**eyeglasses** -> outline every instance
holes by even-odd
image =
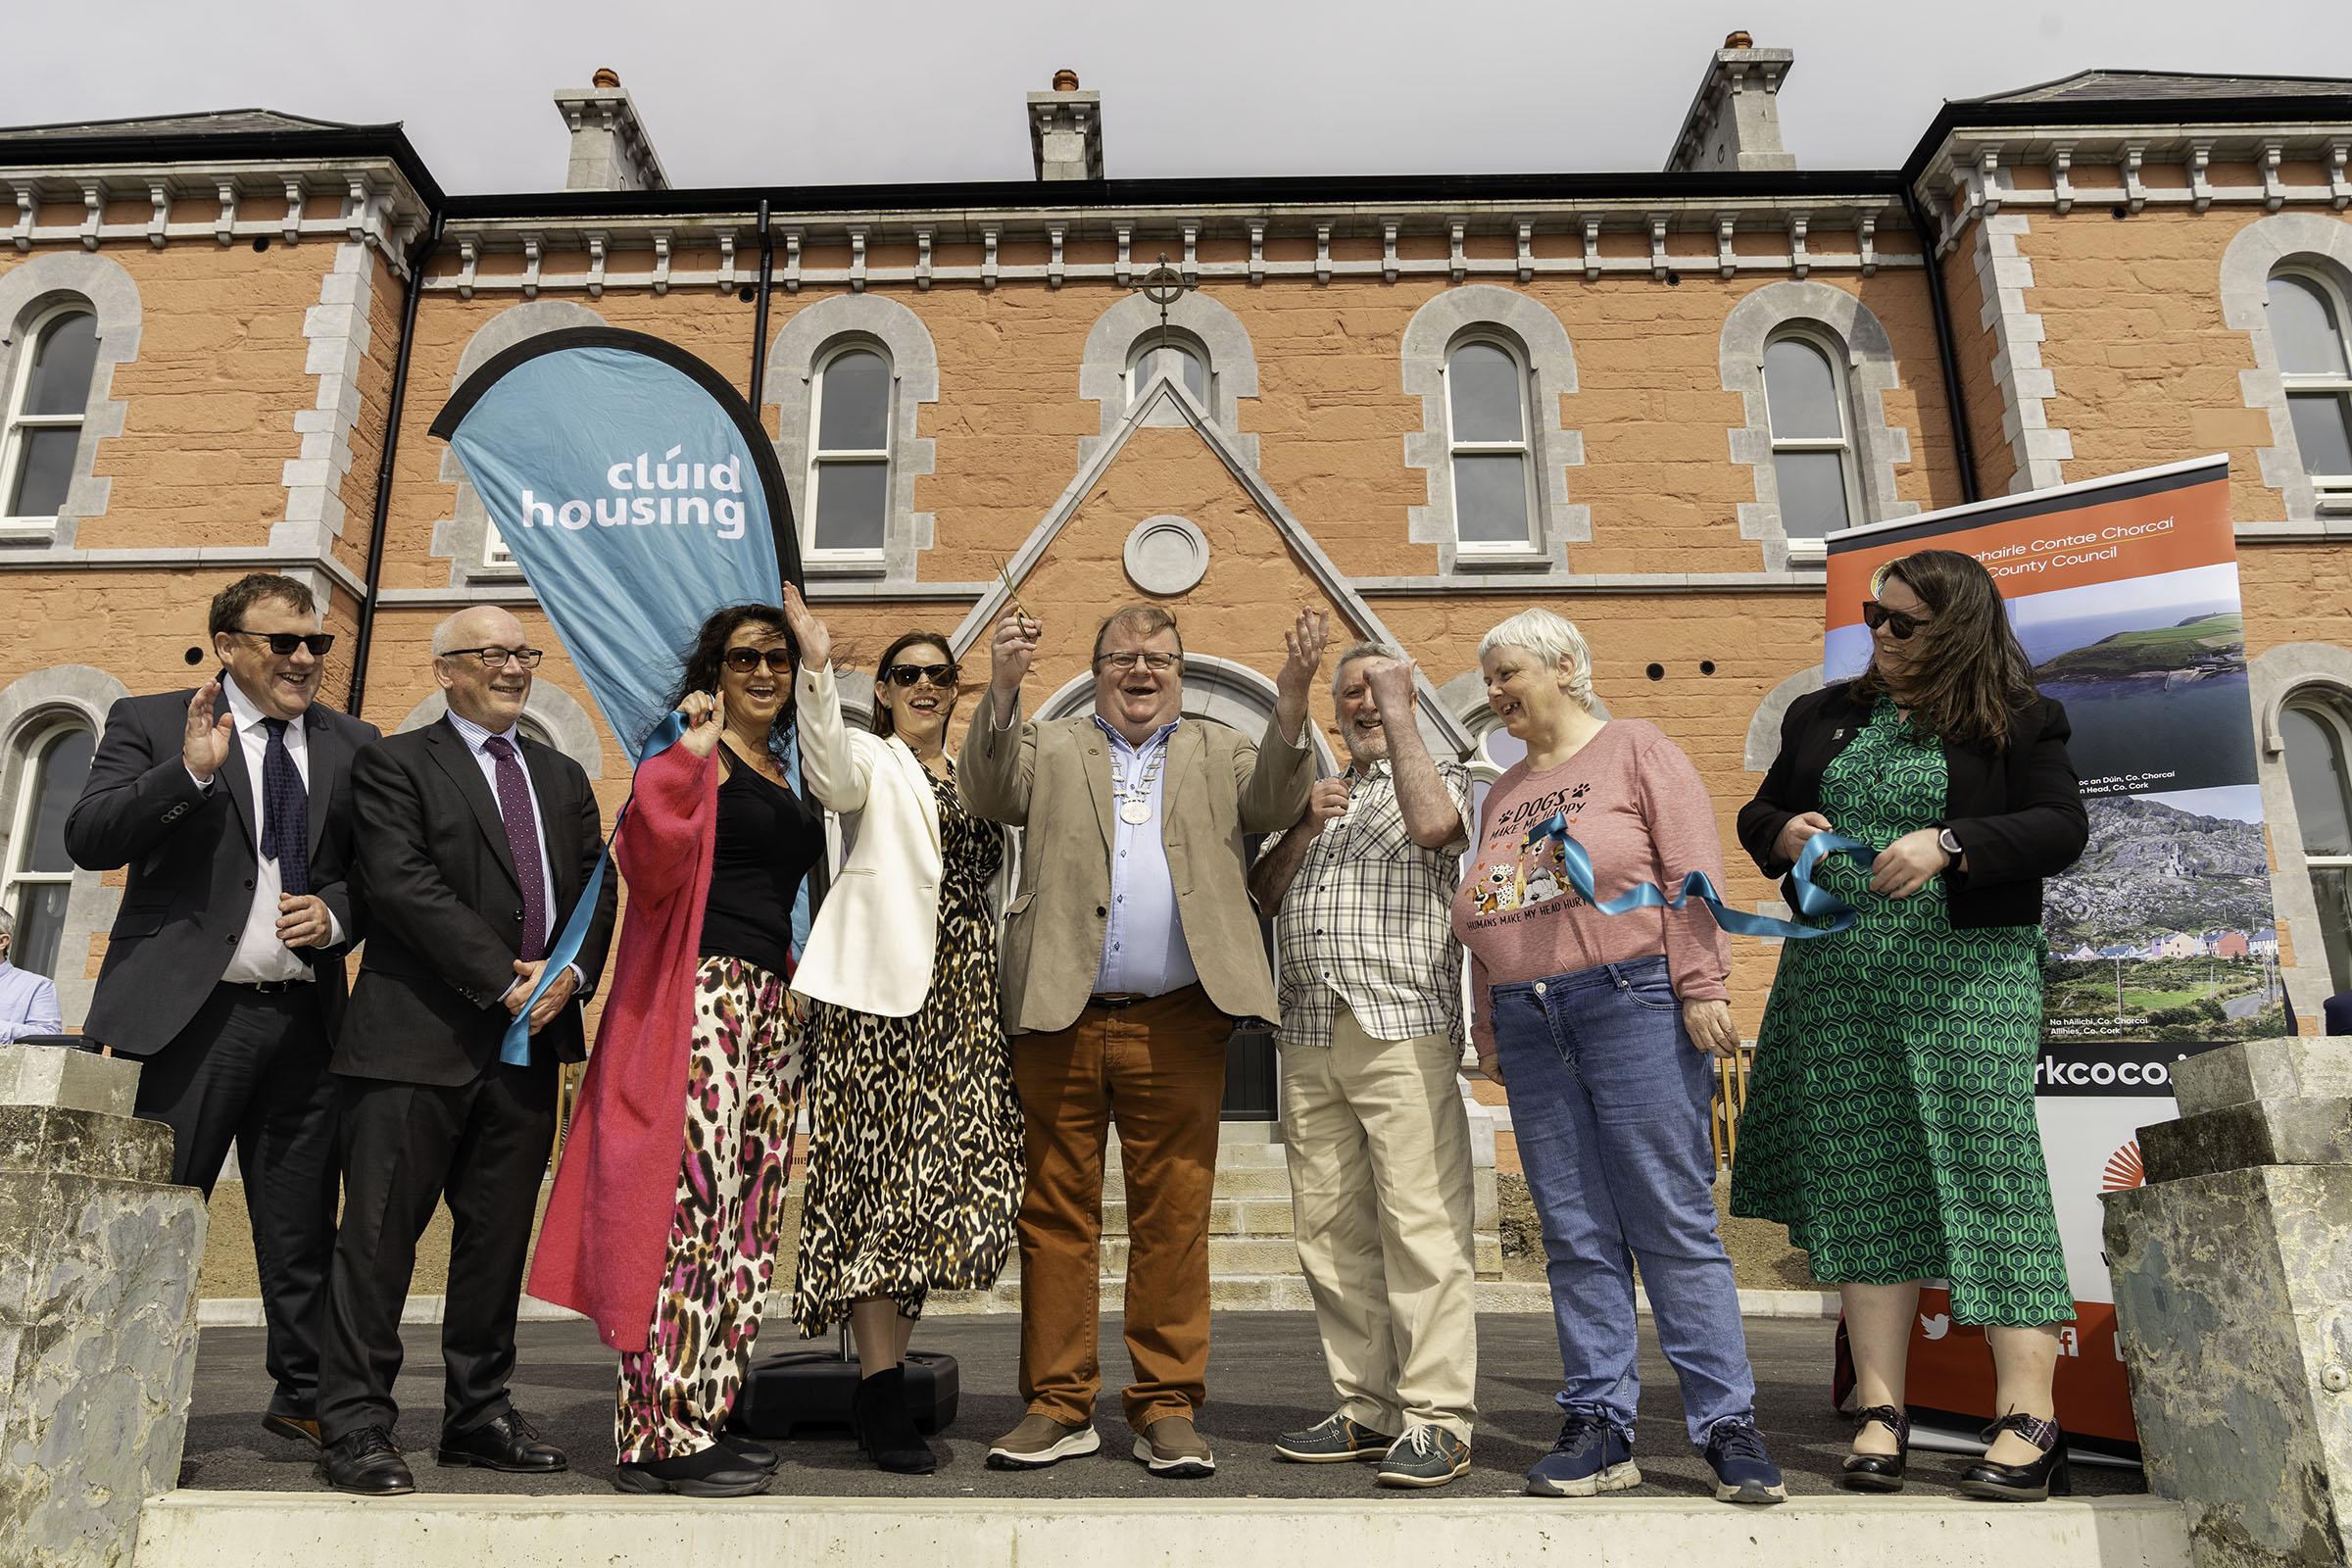
[[[958,675],[958,665],[953,662],[923,664],[894,663],[886,672],[886,677],[891,683],[903,688],[910,688],[921,681],[940,689],[951,689],[956,686]]]
[[[266,642],[272,656],[289,657],[299,648],[307,649],[314,658],[324,658],[337,639],[334,633],[300,634],[279,632],[261,632],[234,627],[229,634],[256,638]]]
[[[727,649],[723,657],[723,663],[727,669],[740,673],[750,672],[759,668],[763,662],[769,671],[780,674],[789,673],[793,666],[793,656],[790,648],[779,646],[763,651],[747,647]]]
[[[454,659],[466,655],[475,656],[486,668],[501,669],[511,661],[526,670],[536,669],[544,656],[543,650],[525,648],[479,647],[442,651],[438,657]]]
[[[1099,656],[1095,662],[1097,665],[1124,672],[1133,670],[1140,665],[1153,673],[1165,672],[1179,663],[1180,656],[1159,652],[1121,651]]]
[[[1907,640],[1917,631],[1932,622],[1932,617],[1919,616],[1891,610],[1873,599],[1862,601],[1861,614],[1866,627],[1875,631],[1884,625],[1896,640]]]

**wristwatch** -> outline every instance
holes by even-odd
[[[1956,861],[1963,854],[1963,848],[1949,827],[1941,827],[1937,834],[1937,843],[1944,852]]]

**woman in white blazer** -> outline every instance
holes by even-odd
[[[958,696],[956,664],[942,635],[912,631],[892,642],[875,670],[872,734],[851,732],[843,722],[826,630],[789,587],[785,612],[803,652],[797,696],[803,772],[812,794],[840,817],[846,858],[816,917],[791,988],[815,1005],[808,1033],[810,1132],[794,1309],[805,1338],[849,1321],[862,1371],[853,1418],[861,1446],[884,1470],[929,1474],[937,1458],[912,1424],[905,1393],[904,1353],[929,1291],[987,1289],[1010,1257],[1022,1186],[1022,1120],[997,1006],[997,931],[990,897],[1005,853],[1002,829],[962,808],[944,738]]]

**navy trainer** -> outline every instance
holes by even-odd
[[[1716,1480],[1715,1498],[1723,1501],[1747,1504],[1770,1504],[1786,1501],[1787,1494],[1782,1471],[1773,1463],[1751,1419],[1728,1418],[1715,1423],[1701,1451]]]
[[[1642,1476],[1632,1457],[1631,1435],[1579,1410],[1568,1412],[1551,1450],[1527,1472],[1527,1494],[1548,1496],[1587,1496],[1626,1490],[1641,1484]]]

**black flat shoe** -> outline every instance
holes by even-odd
[[[717,1441],[719,1446],[730,1450],[747,1465],[771,1474],[780,1466],[781,1455],[778,1450],[748,1436],[730,1431],[723,1434]]]
[[[1905,1484],[1910,1424],[1906,1411],[1893,1406],[1871,1406],[1855,1412],[1857,1431],[1874,1421],[1886,1427],[1894,1435],[1898,1447],[1893,1455],[1850,1451],[1843,1461],[1838,1483],[1847,1490],[1871,1493],[1892,1493],[1901,1491]]]
[[[1960,1483],[1960,1492],[1971,1496],[2002,1501],[2039,1501],[2053,1495],[2071,1495],[2071,1479],[2063,1431],[2056,1421],[2014,1412],[1993,1423],[1983,1435],[1988,1445],[2003,1431],[2013,1431],[2043,1451],[2038,1459],[2019,1466],[1983,1459],[1968,1467]]]
[[[319,1463],[321,1476],[336,1490],[363,1496],[392,1496],[412,1494],[415,1490],[414,1477],[385,1428],[367,1426],[324,1447]]]
[[[478,1467],[506,1473],[552,1474],[567,1469],[567,1457],[564,1450],[541,1440],[539,1433],[519,1411],[512,1408],[464,1435],[444,1432],[436,1451],[436,1462],[443,1467]]]
[[[931,1474],[937,1470],[938,1459],[913,1423],[906,1399],[904,1365],[861,1379],[854,1397],[851,1422],[860,1447],[885,1471],[900,1474]]]
[[[765,1490],[771,1478],[766,1470],[751,1468],[743,1458],[721,1444],[692,1454],[658,1460],[620,1463],[616,1467],[613,1484],[618,1491],[640,1494],[672,1494],[686,1496],[722,1498],[750,1495]]]

